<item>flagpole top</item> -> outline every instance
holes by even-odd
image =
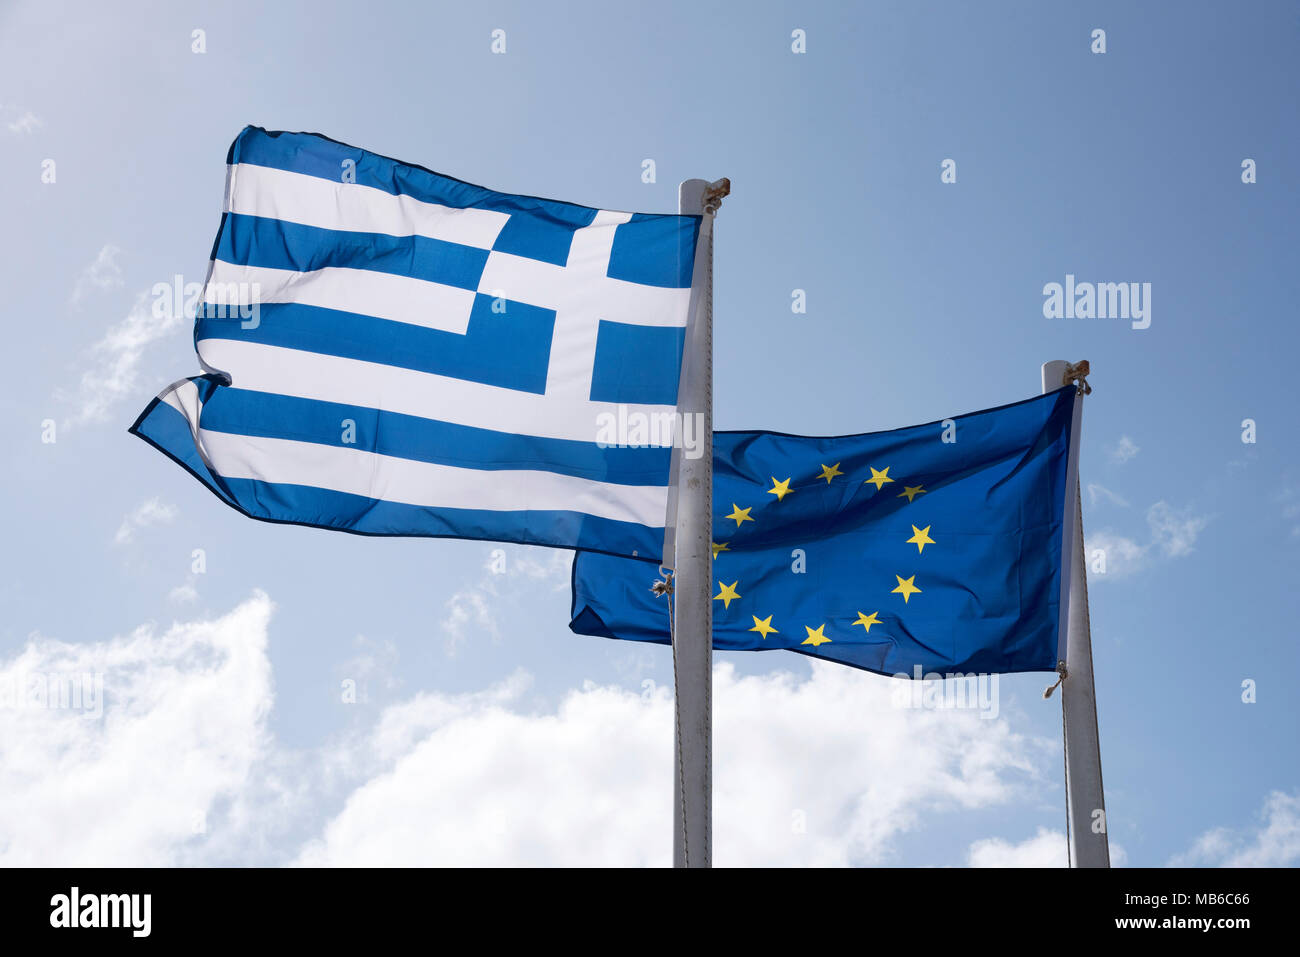
[[[687,215],[715,215],[720,206],[722,199],[730,193],[731,185],[729,179],[725,177],[712,182],[697,178],[683,181],[679,185],[679,213]]]
[[[1054,360],[1042,365],[1042,389],[1044,393],[1054,391],[1066,385],[1075,384],[1079,395],[1089,395],[1092,390],[1086,379],[1090,372],[1089,360],[1081,360],[1075,364],[1062,360]]]
[[[1088,360],[1081,360],[1076,364],[1067,364],[1064,374],[1062,385],[1074,383],[1077,387],[1077,395],[1089,395],[1092,390],[1086,379],[1090,372],[1090,365]]]

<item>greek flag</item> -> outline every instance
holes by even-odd
[[[496,192],[314,135],[247,127],[229,149],[225,209],[196,313],[195,345],[204,373],[163,390],[130,429],[188,470],[226,503],[252,518],[376,535],[459,537],[572,547],[627,556],[658,557],[662,549],[673,443],[680,429],[664,428],[622,443],[609,424],[630,421],[674,422],[700,217],[632,214]]]

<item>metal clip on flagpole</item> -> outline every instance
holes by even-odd
[[[673,452],[677,468],[663,562],[673,562],[672,642],[675,694],[675,710],[673,866],[678,867],[711,867],[711,681],[712,635],[711,577],[712,549],[712,219],[731,186],[726,178],[713,183],[695,179],[679,185],[679,213],[702,216],[694,265],[688,327],[679,400],[680,428],[700,438],[692,458],[682,442]]]
[[[1063,712],[1069,858],[1073,867],[1110,867],[1090,633],[1078,461],[1083,396],[1092,393],[1086,378],[1090,371],[1087,360],[1073,365],[1057,359],[1042,366],[1042,392],[1047,393],[1075,383],[1076,389],[1066,488],[1066,514],[1073,517],[1064,524],[1062,566],[1063,590],[1069,587],[1062,603],[1063,646],[1058,653],[1058,670]]]

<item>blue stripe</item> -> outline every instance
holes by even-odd
[[[383,364],[537,394],[544,394],[555,311],[507,300],[505,313],[492,312],[492,296],[477,294],[465,335],[405,323],[296,303],[273,303],[260,305],[254,328],[245,328],[241,319],[219,317],[220,307],[210,306],[196,320],[195,341],[217,338],[258,343]]]
[[[273,219],[230,213],[223,222],[214,258],[233,264],[306,272],[329,267],[361,269],[419,279],[468,290],[476,290],[489,255],[485,250],[421,236],[392,236],[387,234],[333,230]]]
[[[601,448],[591,443],[505,433],[365,407],[250,391],[233,387],[218,387],[206,398],[200,415],[203,429],[235,434],[294,440],[366,451],[409,460],[492,471],[515,469],[538,470],[624,485],[667,486],[669,477],[671,449],[661,448]]]
[[[308,175],[336,182],[349,181],[383,191],[454,208],[479,208],[511,214],[495,245],[494,249],[561,265],[566,264],[573,230],[591,223],[597,210],[587,206],[542,198],[497,192],[331,140],[318,134],[269,131],[249,125],[239,134],[229,150],[227,163],[244,163]],[[630,222],[617,226],[608,275],[612,277],[650,285],[683,288],[690,287],[700,216],[666,214],[634,214]]]
[[[211,472],[196,448],[189,423],[179,411],[155,398],[139,416],[129,431],[143,438],[175,460],[229,504],[234,504],[216,476]],[[198,388],[201,398],[211,393],[214,384],[209,376],[191,378]]]
[[[242,131],[232,145],[228,155],[229,164],[245,163],[309,175],[335,182],[344,182],[345,170],[358,184],[396,195],[406,195],[421,201],[457,208],[480,208],[549,218],[559,223],[582,225],[590,222],[594,212],[592,208],[559,201],[501,193],[468,183],[416,166],[404,163],[315,134],[272,131],[250,126]]]
[[[566,511],[497,511],[418,507],[310,487],[214,476],[200,460],[184,417],[170,405],[156,401],[147,408],[130,430],[186,468],[224,501],[250,518],[279,523],[294,524],[379,536],[467,538],[603,551],[613,542],[621,549],[626,545],[641,556],[657,560],[662,550],[663,530]]]

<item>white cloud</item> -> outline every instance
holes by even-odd
[[[1148,548],[1127,537],[1118,534],[1109,529],[1085,532],[1085,553],[1088,567],[1089,581],[1125,578],[1146,567]],[[1097,562],[1104,562],[1104,572]]]
[[[1093,507],[1099,504],[1111,504],[1123,507],[1128,507],[1129,503],[1116,493],[1098,484],[1089,483],[1087,487],[1090,503]]]
[[[108,641],[73,644],[34,636],[16,657],[0,661],[0,688],[9,690],[0,733],[0,864],[7,866],[161,866],[182,863],[202,845],[215,809],[245,789],[251,769],[263,756],[267,746],[265,722],[272,703],[271,671],[265,648],[272,602],[260,593],[217,620],[178,624],[161,633],[149,625]],[[97,718],[84,711],[17,704],[36,677],[102,675],[102,714]]]
[[[571,583],[571,566],[573,553],[567,550],[529,546],[516,546],[505,556],[507,565],[505,573],[519,575],[531,580],[549,584],[553,590],[568,590]],[[485,566],[489,571],[493,571],[493,559],[491,556]]]
[[[1148,507],[1146,514],[1150,541],[1142,544],[1109,528],[1085,532],[1085,549],[1090,574],[1101,580],[1125,578],[1145,569],[1156,559],[1185,557],[1194,551],[1194,545],[1201,531],[1208,525],[1210,517],[1196,514],[1189,508],[1177,509],[1162,500]],[[1102,574],[1094,567],[1099,550],[1104,552],[1105,570]]]
[[[1000,838],[984,839],[971,843],[968,854],[968,866],[980,868],[1025,868],[1068,867],[1069,851],[1066,835],[1061,831],[1048,829],[1040,826],[1034,836],[1019,843],[1013,843]],[[1108,843],[1110,862],[1113,867],[1126,866],[1126,852],[1112,838]]]
[[[486,694],[463,696],[427,694],[388,710],[364,752],[383,757],[383,766],[350,794],[341,812],[302,850],[298,863],[309,865],[421,864],[664,865],[670,859],[672,703],[666,688],[642,693],[590,684],[568,694],[555,710],[532,711],[522,700],[528,683],[520,676]],[[892,707],[890,681],[829,664],[816,663],[806,681],[787,673],[741,677],[727,664],[714,669],[714,860],[721,865],[839,865],[892,860],[893,840],[938,810],[993,806],[1010,800],[1017,782],[1034,773],[1033,755],[1044,745],[1011,731],[1007,721],[982,721],[974,710],[923,711]]]
[[[10,132],[20,135],[29,134],[38,128],[44,125],[42,120],[36,115],[30,111],[12,107],[0,107],[0,111],[9,116],[15,116],[10,120],[6,120],[6,125]]]
[[[456,592],[445,603],[446,614],[442,622],[442,628],[446,636],[445,649],[449,655],[455,655],[461,645],[471,637],[486,636],[494,640],[499,639],[499,630],[491,599],[496,595],[487,584],[473,586]]]
[[[139,392],[139,370],[144,350],[153,343],[179,329],[183,324],[183,316],[173,310],[154,310],[147,293],[142,293],[125,319],[110,328],[102,339],[91,348],[89,367],[82,372],[78,386],[70,392],[60,390],[57,397],[74,405],[74,411],[65,426],[103,421],[119,402],[128,397],[144,402]]]
[[[1200,835],[1188,851],[1171,859],[1170,866],[1267,867],[1292,867],[1300,865],[1300,792],[1289,794],[1278,790],[1268,794],[1259,813],[1259,826],[1244,829],[1214,828]]]
[[[1064,833],[1039,827],[1034,836],[1018,844],[1014,844],[999,838],[982,839],[971,844],[968,853],[968,866],[979,868],[1032,867],[1066,867],[1068,863],[1067,839]]]
[[[1193,514],[1190,509],[1176,510],[1163,501],[1160,501],[1151,506],[1147,513],[1147,521],[1152,533],[1153,543],[1167,557],[1180,557],[1191,553],[1197,537],[1209,522],[1208,517]]]
[[[163,503],[156,497],[144,502],[123,518],[114,538],[115,544],[120,545],[128,544],[134,540],[136,530],[154,525],[167,524],[173,521],[178,513],[178,509],[172,505]]]
[[[383,708],[374,723],[342,733],[329,745],[298,752],[276,742],[268,727],[273,677],[267,653],[271,601],[260,593],[217,620],[138,629],[123,638],[77,644],[34,638],[14,657],[0,661],[0,689],[25,689],[31,675],[103,674],[102,714],[96,719],[74,710],[11,706],[0,723],[0,865],[149,866],[226,863],[381,864],[668,864],[670,854],[673,715],[669,691],[583,684],[552,705],[537,700],[523,672],[478,693],[422,693]],[[1011,803],[1022,784],[1037,785],[1037,766],[1053,742],[1017,733],[1008,719],[984,720],[976,709],[912,710],[893,706],[895,682],[830,664],[813,662],[810,678],[784,673],[741,677],[727,664],[715,669],[714,858],[721,865],[834,865],[896,861],[896,840],[936,814]],[[359,648],[377,675],[391,670],[391,648],[364,642]]]
[[[338,670],[340,680],[355,682],[356,702],[366,704],[371,702],[375,691],[391,692],[402,684],[396,668],[399,655],[397,646],[393,641],[385,639],[378,640],[359,634],[354,641],[358,654],[342,663]]]
[[[445,603],[446,613],[441,625],[446,638],[445,649],[448,655],[455,655],[462,644],[471,638],[484,636],[497,641],[500,635],[495,609],[503,603],[515,600],[515,595],[502,592],[497,585],[512,578],[550,586],[555,591],[569,588],[572,552],[531,546],[493,546],[482,566],[483,573],[479,580],[458,590]]]
[[[1117,464],[1123,464],[1131,460],[1139,453],[1140,449],[1129,436],[1123,435],[1109,451],[1110,459]]]
[[[1291,525],[1290,536],[1300,538],[1300,491],[1293,487],[1288,487],[1277,497],[1282,506],[1282,512],[1285,522]]]
[[[77,305],[91,293],[102,292],[121,287],[123,283],[122,271],[116,259],[121,253],[121,249],[109,243],[101,248],[94,261],[85,268],[76,279],[71,297],[72,304]]]
[[[168,601],[179,604],[184,604],[191,603],[197,600],[199,595],[194,583],[194,576],[191,576],[187,581],[171,589],[167,596]]]

